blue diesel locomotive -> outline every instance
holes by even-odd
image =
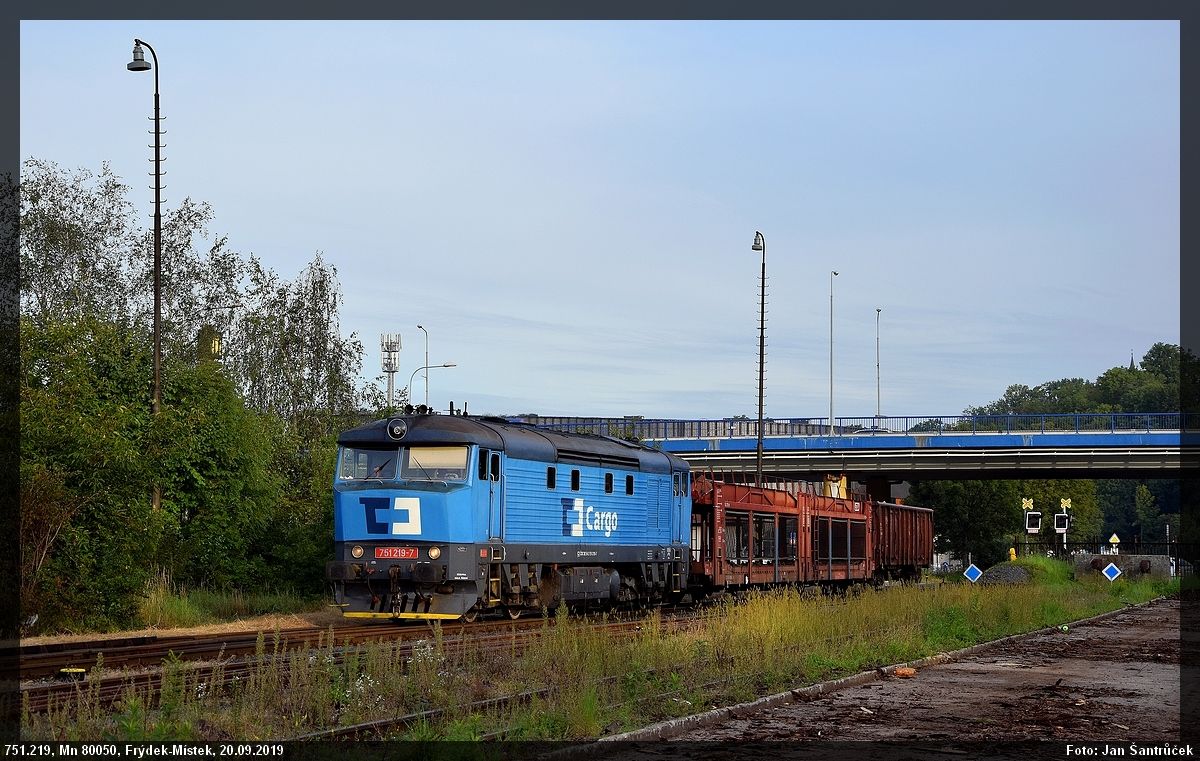
[[[516,619],[525,610],[585,605],[647,604],[679,599],[686,589],[692,489],[687,463],[673,455],[609,437],[555,432],[497,418],[426,414],[398,416],[354,428],[341,434],[334,486],[335,558],[326,567],[336,601],[347,617],[473,620],[480,612],[499,612]]]

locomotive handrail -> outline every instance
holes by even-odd
[[[1158,412],[1154,413],[1042,413],[1036,414],[834,417],[833,436],[954,435],[1001,433],[1160,433],[1200,431],[1200,413]],[[739,438],[758,436],[758,421],[743,416],[701,419],[672,419],[524,416],[509,418],[512,422],[524,422],[555,430],[578,433],[589,433],[642,440]],[[763,436],[830,436],[829,417],[766,418],[763,423]]]

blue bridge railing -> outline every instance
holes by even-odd
[[[1200,431],[1200,413],[1070,413],[1065,414],[1038,414],[926,416],[835,417],[832,429],[833,436],[950,435],[1000,433],[1105,433]],[[515,422],[524,422],[555,430],[651,440],[758,437],[758,420],[741,417],[710,419],[647,419],[638,417],[606,418],[522,416],[507,418]],[[769,418],[763,420],[763,436],[830,436],[829,418],[811,418]]]

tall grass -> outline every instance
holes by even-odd
[[[316,598],[300,596],[286,591],[263,591],[248,593],[237,590],[190,589],[174,584],[164,572],[149,580],[139,608],[140,623],[147,627],[168,628],[193,627],[228,622],[255,616],[276,613],[281,614],[313,611],[321,608],[321,601]]]
[[[259,671],[238,683],[221,685],[216,667],[169,664],[173,687],[153,700],[133,695],[115,714],[101,710],[84,690],[73,708],[46,716],[24,716],[26,738],[161,736],[199,738],[285,738],[324,728],[410,714],[422,716],[397,736],[413,740],[482,738],[537,739],[590,738],[883,665],[910,660],[1006,635],[1064,623],[1176,590],[1177,584],[1086,579],[1076,582],[1039,560],[1043,583],[998,587],[948,584],[929,590],[903,587],[838,596],[815,596],[791,590],[750,594],[744,600],[713,606],[700,620],[679,631],[653,611],[634,635],[616,636],[558,611],[535,646],[519,654],[514,643],[506,655],[482,655],[471,648],[448,648],[439,625],[410,656],[388,642],[353,648],[335,642],[333,630],[316,651],[288,652],[279,647],[280,632],[261,635],[258,651]],[[478,701],[537,690],[528,701],[503,708],[480,708]],[[468,640],[475,636],[469,631],[453,636]]]

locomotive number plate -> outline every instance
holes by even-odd
[[[409,547],[376,547],[374,551],[374,555],[376,559],[417,559],[418,555],[418,549]]]

